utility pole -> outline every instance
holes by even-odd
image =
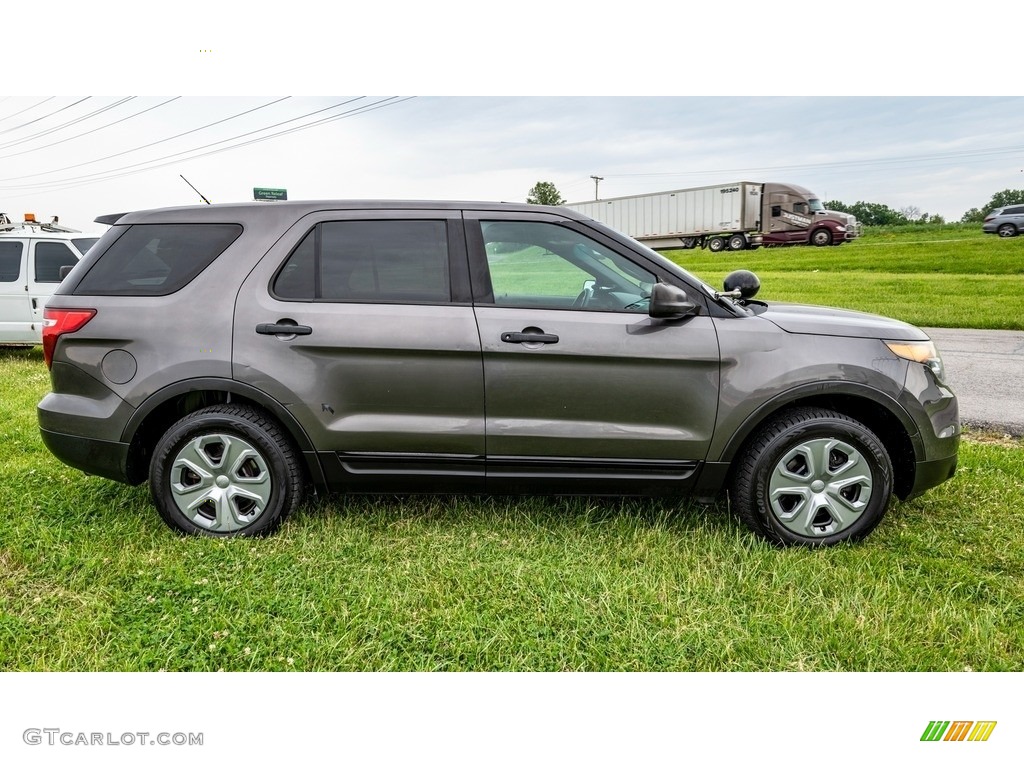
[[[592,175],[589,177],[595,181],[595,201],[599,200],[598,190],[599,182],[605,179],[601,177],[594,175]]]

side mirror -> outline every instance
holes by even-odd
[[[665,283],[657,283],[652,286],[650,301],[649,314],[652,318],[669,319],[678,319],[696,314],[698,310],[698,306],[689,300],[684,290],[676,286]]]
[[[59,277],[62,282],[73,269],[75,265],[64,265],[59,268]]]
[[[742,299],[749,299],[756,295],[760,288],[760,281],[754,273],[746,270],[737,270],[726,276],[724,283],[725,294],[730,294]]]

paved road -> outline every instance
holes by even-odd
[[[961,419],[968,426],[992,429],[1017,436],[1024,436],[1024,331],[992,331],[928,328],[924,329],[935,342],[943,358],[948,383],[958,397]]]

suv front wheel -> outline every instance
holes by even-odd
[[[220,536],[269,534],[274,531],[299,503],[303,489],[303,475],[295,449],[275,421],[258,409],[240,405],[215,405],[189,414],[170,427],[157,443],[150,467],[150,487],[155,504],[166,524],[182,533]]]
[[[775,543],[786,545],[825,546],[863,538],[879,524],[889,504],[893,481],[891,461],[881,441],[863,424],[841,413],[818,408],[801,408],[786,412],[764,426],[740,457],[730,490],[731,507],[750,528]]]

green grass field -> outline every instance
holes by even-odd
[[[858,240],[835,247],[787,247],[715,254],[702,250],[667,251],[665,255],[717,288],[727,273],[735,269],[750,269],[759,276],[762,286],[759,299],[835,306],[882,314],[925,327],[955,327],[1024,330],[1024,316],[1017,308],[1024,306],[1024,237],[1004,239],[982,233],[977,225],[899,228],[867,234]]]
[[[867,542],[823,551],[779,550],[762,543],[719,507],[637,500],[334,497],[305,503],[275,537],[263,540],[181,539],[163,526],[146,491],[91,477],[62,465],[41,445],[33,409],[50,384],[39,350],[0,350],[0,509],[0,671],[63,670],[855,670],[1024,670],[1024,447],[1020,442],[968,440],[955,479],[912,502],[896,505]]]

